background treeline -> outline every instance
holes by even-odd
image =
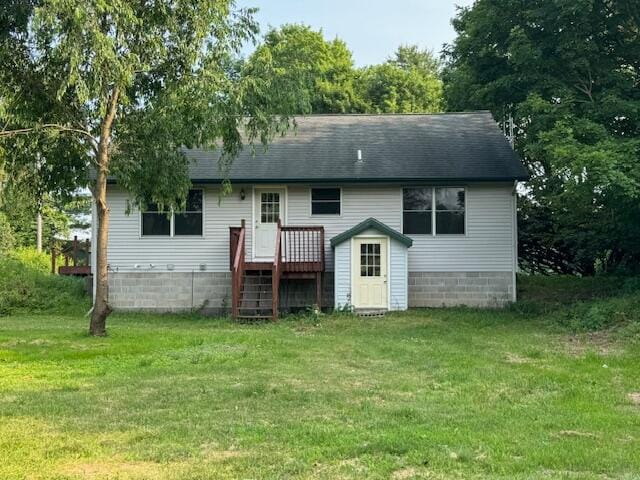
[[[233,79],[243,79],[251,89],[253,101],[266,105],[293,105],[292,113],[411,113],[489,109],[502,127],[511,121],[516,148],[531,173],[531,180],[521,188],[519,202],[520,263],[529,272],[591,275],[601,272],[631,273],[640,271],[640,28],[638,0],[576,0],[572,2],[501,0],[479,0],[471,7],[460,9],[453,23],[458,37],[437,54],[412,46],[401,46],[385,63],[357,68],[347,45],[339,39],[327,40],[321,32],[302,25],[287,25],[268,31],[251,55],[225,63],[225,75]],[[15,169],[5,179],[0,208],[0,249],[3,235],[19,245],[33,243],[33,198],[40,198],[60,212],[58,196],[49,191],[37,197],[25,192],[38,192],[38,182],[25,173],[27,187],[12,185]],[[31,154],[37,167],[38,151],[23,145],[24,152]],[[44,223],[57,230],[55,214]],[[61,155],[71,155],[74,151],[62,148]]]

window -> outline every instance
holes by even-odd
[[[203,232],[203,190],[195,189],[189,191],[186,201],[185,210],[171,214],[165,211],[159,211],[157,204],[150,204],[147,208],[141,215],[142,226],[141,231],[142,236],[202,236]]]
[[[276,223],[280,217],[280,194],[276,192],[266,192],[261,194],[261,223]]]
[[[203,190],[190,190],[188,194],[184,212],[178,212],[174,214],[174,236],[202,236],[203,230]]]
[[[432,234],[432,228],[433,188],[430,187],[426,188],[405,188],[403,191],[403,233],[408,234]]]
[[[142,213],[142,236],[169,236],[171,233],[171,221],[170,216],[167,212],[159,210],[159,209],[157,204],[150,204],[145,212]]]
[[[360,247],[361,261],[360,265],[362,277],[380,277],[381,273],[380,266],[381,257],[380,250],[380,243],[363,244]]]
[[[435,188],[436,208],[436,234],[465,234],[465,190],[462,188]]]
[[[433,234],[437,235],[460,234],[465,235],[465,189],[458,187],[416,187],[403,189],[403,234]]]
[[[312,215],[341,215],[341,193],[340,188],[313,188],[311,191],[311,211]]]

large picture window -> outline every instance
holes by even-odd
[[[405,188],[403,191],[403,233],[408,234],[432,234],[432,228],[433,189],[430,186],[426,188]]]
[[[141,214],[141,232],[142,236],[202,236],[203,232],[203,191],[200,189],[194,189],[189,191],[186,202],[185,210],[171,214],[165,211],[159,210],[157,204],[152,204],[148,205],[146,210]]]
[[[312,215],[341,215],[341,193],[340,188],[311,188],[311,211]]]
[[[433,234],[438,235],[465,234],[465,189],[458,187],[414,187],[403,189],[403,234]]]

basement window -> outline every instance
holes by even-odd
[[[341,188],[311,188],[311,215],[341,215]]]

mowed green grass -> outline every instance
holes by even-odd
[[[571,334],[543,315],[526,315],[515,310],[491,311],[450,309],[413,311],[379,318],[358,318],[342,315],[285,319],[275,324],[244,325],[221,319],[192,316],[112,315],[107,339],[86,336],[87,321],[80,313],[28,315],[21,314],[0,318],[0,478],[61,479],[69,478],[110,479],[338,478],[445,479],[480,478],[563,479],[640,478],[640,345],[609,333]]]

